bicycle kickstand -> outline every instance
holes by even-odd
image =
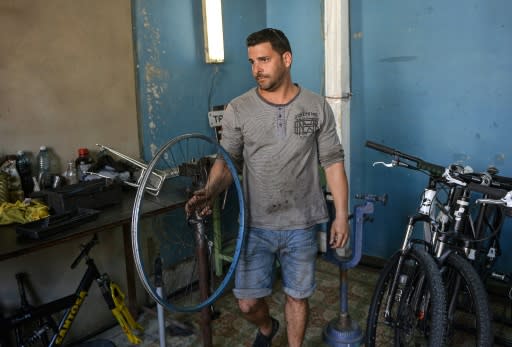
[[[110,282],[110,291],[115,307],[112,308],[111,311],[118,322],[131,343],[138,344],[143,341],[132,332],[135,328],[141,332],[144,330],[142,326],[136,322],[127,307],[124,303],[125,295],[117,284]]]

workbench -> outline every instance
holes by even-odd
[[[127,305],[133,315],[137,316],[136,289],[136,273],[131,244],[131,225],[132,211],[135,195],[135,189],[123,190],[120,203],[103,208],[96,219],[60,232],[42,240],[36,240],[18,239],[16,232],[16,225],[0,226],[0,261],[6,260],[37,252],[41,250],[97,233],[106,232],[118,227],[122,227],[127,286],[126,291]],[[142,207],[142,218],[158,215],[184,206],[186,199],[185,192],[179,189],[163,189],[156,198],[147,194]]]

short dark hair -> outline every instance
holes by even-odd
[[[289,41],[286,36],[281,30],[277,29],[270,28],[266,28],[259,31],[253,33],[248,36],[246,40],[247,47],[255,46],[255,45],[267,42],[269,42],[274,50],[280,54],[287,52],[292,52],[291,47]]]

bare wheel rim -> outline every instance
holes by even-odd
[[[202,134],[193,133],[182,135],[172,139],[160,148],[139,179],[133,207],[131,230],[133,254],[137,272],[144,287],[153,300],[172,311],[185,312],[194,312],[212,304],[222,295],[233,276],[243,246],[245,231],[245,205],[241,186],[235,166],[228,153],[214,140]],[[205,221],[203,244],[207,246],[206,255],[209,264],[207,268],[210,282],[207,296],[198,296],[198,274],[199,268],[197,250],[198,239],[196,231],[188,223],[183,209],[184,203],[192,191],[199,189],[205,182],[208,176],[208,167],[217,155],[222,155],[233,178],[233,182],[226,195],[222,194],[216,202],[213,217]],[[163,291],[158,291],[153,279],[154,261],[158,257],[164,260]],[[150,216],[145,216],[146,206],[156,205],[164,212]],[[158,174],[167,175],[157,195],[155,188],[158,184]],[[220,275],[210,264],[214,260],[223,264]],[[179,201],[178,208],[172,208],[166,211],[169,196],[174,202]],[[218,241],[222,241],[223,247],[220,252],[214,252]]]

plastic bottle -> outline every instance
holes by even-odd
[[[27,197],[33,192],[34,186],[32,175],[32,167],[31,163],[29,159],[26,155],[24,151],[20,150],[17,152],[16,167],[20,176],[22,188],[24,192],[25,197]]]
[[[39,152],[37,156],[38,178],[38,182],[41,189],[51,186],[50,167],[50,159],[48,150],[46,146],[41,146]]]
[[[16,168],[16,155],[9,155],[6,160],[2,165],[1,170],[7,173],[9,177],[7,183],[8,183],[7,187],[8,189],[9,201],[14,203],[19,200],[24,200],[24,193],[22,189],[21,181],[20,177]]]
[[[87,173],[94,162],[92,158],[90,157],[89,152],[87,148],[79,148],[78,151],[79,156],[78,157],[75,161],[75,165],[77,170],[79,181],[84,181],[86,177],[88,174]]]
[[[65,183],[69,185],[78,183],[78,176],[77,171],[75,165],[73,161],[69,161],[67,165],[67,168],[63,175],[66,181],[67,182]]]
[[[10,199],[9,194],[9,187],[8,189],[9,181],[9,175],[4,171],[0,171],[0,204],[2,203],[9,202]]]

